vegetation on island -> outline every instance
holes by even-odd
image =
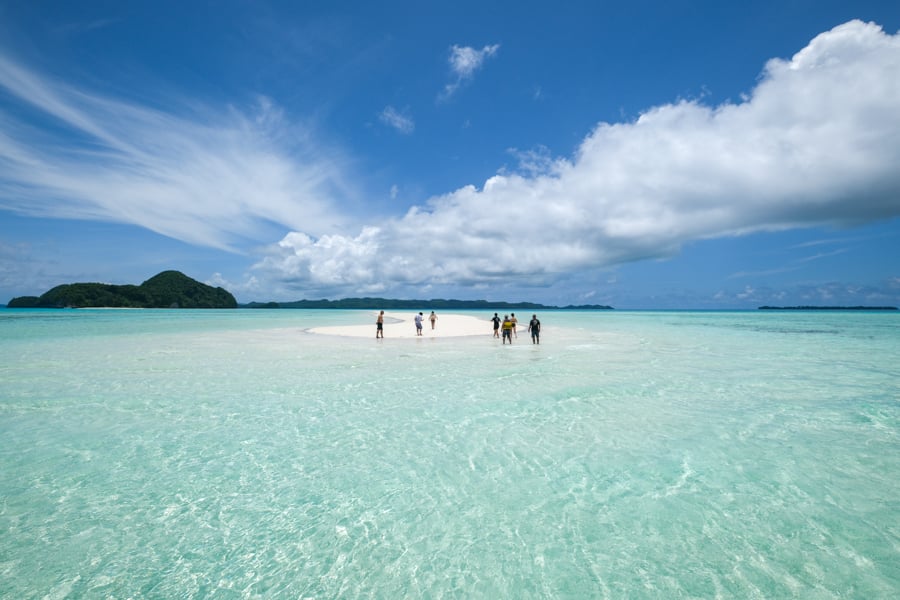
[[[516,303],[506,302],[494,302],[483,300],[460,300],[448,299],[414,300],[392,299],[363,297],[365,298],[349,298],[337,300],[302,300],[287,302],[268,302],[264,303],[254,302],[241,305],[242,308],[283,308],[306,309],[372,309],[395,310],[419,310],[423,309],[434,310],[485,310],[490,311],[509,310],[612,310],[612,306],[600,305],[571,305],[560,307],[527,302]]]
[[[223,288],[206,285],[177,271],[169,270],[160,273],[139,285],[118,285],[98,283],[75,283],[56,286],[39,297],[27,296],[14,298],[8,303],[7,308],[237,308],[237,302],[233,295]]]
[[[867,311],[876,311],[897,310],[897,307],[891,306],[760,306],[757,310],[804,310],[808,311],[813,310],[840,311],[858,310]]]
[[[521,310],[612,310],[611,306],[596,304],[556,306],[527,302],[441,299],[421,300],[392,299],[367,297],[332,300],[301,300],[285,302],[254,302],[239,305],[231,293],[220,287],[215,288],[194,280],[180,272],[171,270],[162,272],[139,285],[121,285],[98,283],[77,283],[58,285],[40,296],[23,296],[14,298],[8,303],[7,308],[206,308],[329,309],[436,310],[481,310],[486,311]]]

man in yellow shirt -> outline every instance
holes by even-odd
[[[511,336],[514,324],[510,319],[508,315],[505,315],[501,326],[503,343],[505,345],[508,339],[510,344],[512,344],[512,340]]]

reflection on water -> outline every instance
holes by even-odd
[[[842,597],[891,597],[898,588],[896,478],[900,471],[898,394],[900,342],[897,316],[852,314],[644,313],[542,313],[542,345],[521,337],[510,347],[491,337],[380,341],[307,334],[312,325],[369,323],[369,312],[320,311],[60,311],[58,315],[0,321],[0,498],[0,562],[4,593],[14,597],[572,597]]]

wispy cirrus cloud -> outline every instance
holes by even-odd
[[[57,28],[60,32],[68,34],[80,34],[110,27],[115,25],[120,22],[120,19],[114,18],[106,18],[87,21],[78,21],[72,22],[62,25]]]
[[[847,252],[848,248],[841,248],[835,250],[797,258],[790,261],[784,266],[752,271],[739,271],[728,276],[728,279],[746,278],[751,277],[767,276],[796,271],[802,268],[805,264],[843,254]],[[802,245],[796,246],[801,248]]]
[[[411,134],[415,129],[415,123],[411,116],[410,117],[407,110],[400,112],[392,106],[387,106],[379,115],[379,120],[383,123],[391,127],[404,134]]]
[[[448,60],[453,80],[444,87],[441,98],[445,100],[454,95],[463,84],[473,78],[476,71],[481,68],[486,59],[493,56],[499,51],[500,44],[485,45],[481,50],[470,47],[454,45],[450,48],[450,54]]]
[[[0,52],[0,87],[10,101],[0,107],[0,208],[27,216],[98,220],[133,224],[188,243],[231,250],[271,235],[273,225],[325,233],[345,222],[345,217],[334,208],[334,198],[349,191],[343,185],[340,155],[314,140],[312,132],[287,121],[274,103],[261,96],[248,112],[232,107],[216,110],[190,103],[172,102],[168,111],[86,90],[36,73]]]

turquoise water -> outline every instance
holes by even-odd
[[[390,339],[342,338],[307,333],[311,326],[370,323],[369,311],[30,311],[0,310],[0,597],[13,598],[888,598],[900,595],[900,315],[891,313],[665,312],[542,313],[543,344],[534,347],[523,333],[512,347],[492,338],[486,320],[483,338]]]

